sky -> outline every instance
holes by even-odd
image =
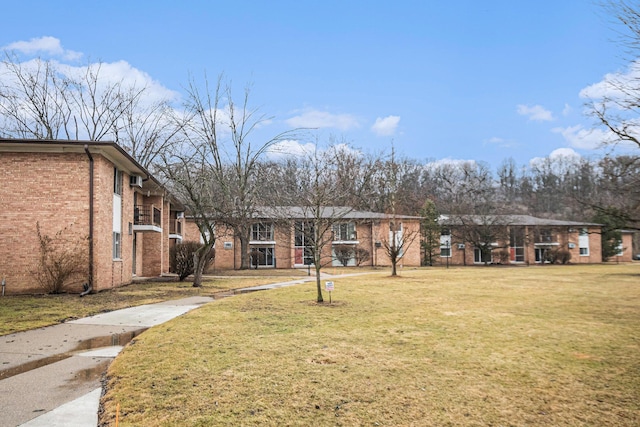
[[[628,71],[612,20],[596,0],[478,0],[314,1],[220,1],[216,0],[146,1],[45,1],[23,0],[3,3],[0,47],[20,54],[22,59],[40,57],[75,66],[97,61],[106,63],[108,72],[144,80],[157,95],[171,97],[176,106],[183,102],[190,77],[198,82],[215,79],[223,72],[239,101],[246,87],[251,87],[250,104],[270,119],[253,135],[259,142],[291,128],[313,128],[304,139],[290,141],[292,151],[301,144],[325,144],[333,140],[344,141],[356,148],[375,153],[389,152],[392,144],[399,155],[420,161],[441,160],[477,160],[496,167],[507,157],[524,166],[534,158],[565,154],[596,158],[606,152],[597,146],[606,136],[585,113],[585,94],[601,86],[607,74]]]

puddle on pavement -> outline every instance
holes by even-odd
[[[89,382],[95,381],[100,379],[103,373],[105,373],[108,367],[112,360],[105,360],[98,363],[97,365],[90,368],[84,369],[75,373],[74,376],[68,383],[65,387],[69,387],[73,389],[79,385]]]
[[[82,351],[112,346],[123,346],[130,342],[135,337],[139,335],[148,328],[144,328],[133,331],[120,333],[107,336],[97,337],[80,342],[70,353],[74,353]]]
[[[77,346],[69,352],[58,354],[35,360],[4,370],[0,370],[0,380],[4,379],[36,369],[68,358],[79,352],[105,347],[114,346],[124,346],[128,343],[135,337],[139,335],[149,328],[144,328],[133,331],[99,337],[95,337],[90,339],[79,342]],[[91,373],[86,374],[91,376]]]

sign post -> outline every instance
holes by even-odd
[[[332,281],[326,281],[325,284],[325,288],[329,293],[330,301],[330,305],[332,301],[331,298],[331,293],[334,289],[334,282]]]

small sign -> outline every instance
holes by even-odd
[[[334,290],[334,282],[332,281],[329,281],[325,282],[326,291],[328,291],[330,292]]]

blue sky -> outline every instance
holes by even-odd
[[[20,52],[25,57],[39,56],[77,65],[96,60],[117,64],[121,73],[139,73],[143,79],[153,79],[158,90],[173,94],[178,104],[191,75],[201,81],[205,70],[211,79],[223,72],[232,82],[238,98],[250,82],[252,104],[274,119],[254,136],[264,138],[293,127],[313,127],[319,143],[335,138],[350,142],[353,146],[376,152],[390,149],[391,140],[402,155],[420,160],[460,159],[479,160],[496,167],[504,158],[513,157],[518,164],[526,164],[530,159],[572,150],[585,157],[597,157],[604,152],[594,147],[605,136],[601,131],[589,132],[594,120],[585,116],[583,91],[601,82],[606,74],[626,69],[611,21],[596,0],[403,1],[179,1],[19,1],[3,4],[0,46]]]

